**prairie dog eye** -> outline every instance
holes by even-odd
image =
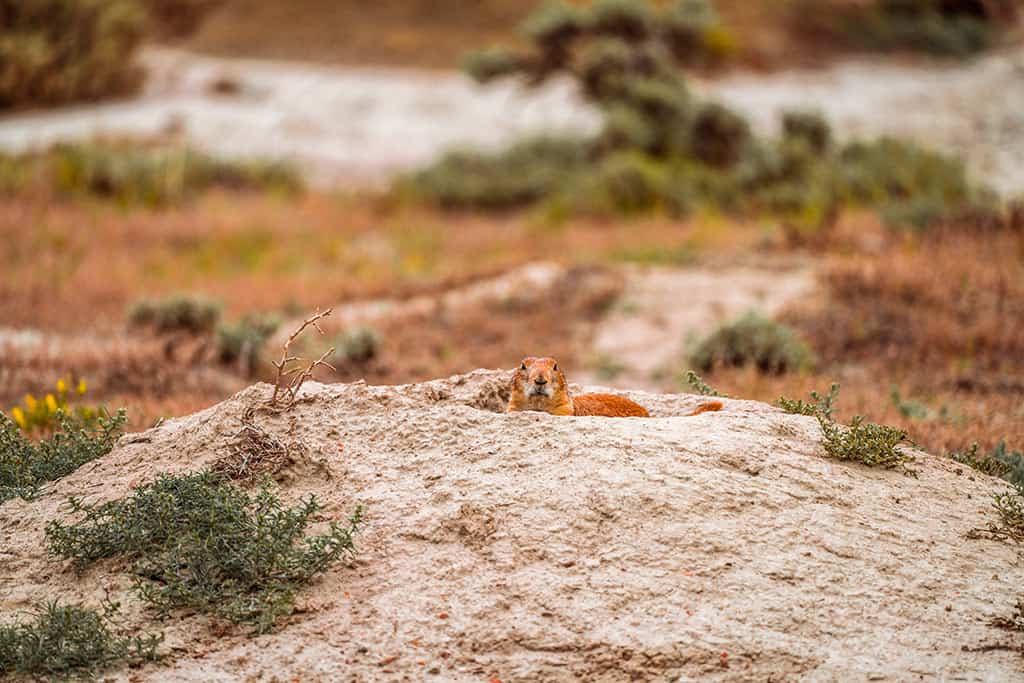
[[[553,366],[553,370],[557,372],[559,369],[557,363]]]
[[[524,361],[521,365],[520,369],[522,370],[526,370],[527,368],[526,364]]]

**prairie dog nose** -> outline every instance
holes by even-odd
[[[538,385],[542,385],[546,384],[548,380],[546,378],[542,377],[537,377],[539,378],[534,379],[534,383]]]

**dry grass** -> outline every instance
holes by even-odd
[[[58,376],[86,377],[91,401],[129,409],[131,428],[148,427],[159,417],[187,414],[224,398],[250,381],[215,360],[211,337],[129,335],[124,332],[124,308],[137,298],[191,291],[222,300],[229,320],[246,313],[295,314],[370,296],[399,297],[436,292],[539,258],[593,266],[629,260],[663,263],[665,254],[685,254],[687,264],[730,262],[786,247],[780,231],[703,216],[684,222],[655,218],[609,222],[587,220],[552,223],[533,213],[488,217],[440,213],[378,201],[316,195],[287,200],[212,194],[186,207],[156,212],[145,209],[124,210],[90,202],[47,204],[30,200],[0,203],[0,237],[3,241],[0,326],[25,326],[76,337],[31,349],[6,348],[0,356],[0,407],[10,408],[27,392],[43,393]],[[719,370],[705,379],[729,395],[772,401],[782,395],[797,398],[838,381],[843,385],[837,420],[863,414],[870,421],[904,427],[914,440],[936,452],[961,448],[976,440],[986,450],[1005,438],[1012,448],[1024,443],[1024,242],[1020,233],[955,231],[917,236],[885,230],[873,216],[845,217],[818,253],[826,267],[819,298],[785,315],[821,360],[814,370],[774,377],[749,369]],[[506,367],[528,348],[542,348],[572,367],[587,357],[586,334],[616,291],[574,286],[571,277],[555,295],[529,305],[513,300],[450,314],[440,311],[373,325],[381,340],[377,355],[361,363],[340,363],[338,373],[318,374],[318,379],[400,383],[439,377],[480,367]],[[329,344],[302,351],[315,359]],[[913,411],[889,397],[892,386]],[[268,364],[260,378],[273,379]]]
[[[122,329],[126,308],[140,298],[166,296],[182,292],[199,293],[222,302],[228,320],[246,313],[285,311],[292,315],[353,298],[388,295],[400,297],[445,288],[537,259],[595,263],[637,254],[656,254],[683,248],[730,248],[761,237],[755,228],[737,230],[721,220],[681,222],[658,218],[624,222],[578,221],[556,225],[530,213],[496,218],[441,213],[317,194],[294,200],[212,193],[190,205],[157,212],[146,209],[127,210],[92,202],[0,201],[0,267],[6,276],[0,280],[0,326],[29,326],[62,333],[89,329],[106,333]]]
[[[728,393],[769,401],[781,395],[799,399],[838,380],[843,388],[837,415],[842,421],[863,413],[870,421],[904,427],[915,441],[935,452],[952,451],[976,441],[987,450],[1004,438],[1010,445],[1024,443],[1024,237],[1020,232],[974,232],[963,229],[920,237],[886,234],[870,219],[862,217],[845,222],[827,259],[822,279],[822,298],[791,310],[785,317],[810,344],[821,360],[815,372],[776,378],[749,371],[722,371],[711,376],[712,383]],[[894,387],[899,395],[899,404],[891,394]]]
[[[186,44],[196,49],[223,55],[308,60],[333,63],[411,66],[421,68],[454,68],[466,52],[497,42],[506,43],[517,40],[516,27],[537,4],[539,0],[481,0],[471,3],[448,0],[381,0],[371,3],[348,0],[299,0],[289,3],[273,3],[250,0],[228,0]],[[771,67],[794,62],[820,63],[820,46],[802,45],[793,40],[788,27],[794,1],[752,2],[748,0],[717,0],[716,5],[735,35],[740,36],[738,62],[750,66]]]

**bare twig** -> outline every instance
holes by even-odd
[[[323,311],[319,311],[307,319],[288,337],[283,346],[281,360],[272,362],[276,370],[275,387],[270,403],[277,407],[280,398],[284,406],[290,406],[296,399],[299,390],[304,382],[311,377],[318,366],[323,366],[336,370],[325,360],[335,351],[333,347],[304,369],[299,365],[288,367],[291,363],[298,363],[302,361],[301,357],[289,355],[291,345],[302,333],[308,327],[312,326],[323,336],[325,331],[320,327],[319,321],[331,314],[333,309],[329,308]],[[288,377],[300,373],[289,381]]]

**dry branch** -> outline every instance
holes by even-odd
[[[286,407],[293,404],[303,383],[311,377],[318,366],[324,366],[336,371],[333,365],[326,362],[326,358],[333,354],[335,350],[333,346],[319,358],[303,368],[301,364],[302,358],[289,355],[291,345],[308,327],[313,326],[320,335],[325,335],[324,331],[319,324],[320,320],[330,315],[333,309],[329,308],[321,312],[317,311],[313,316],[306,319],[287,339],[283,345],[281,359],[272,363],[276,369],[275,388],[270,402],[272,406],[282,405]],[[295,366],[287,367],[295,362]],[[289,382],[288,377],[293,377]]]

